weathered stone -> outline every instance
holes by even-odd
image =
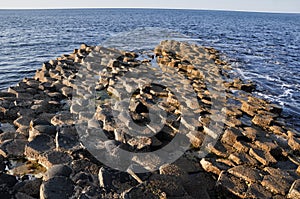
[[[18,127],[18,128],[21,127],[28,127],[32,118],[28,117],[26,117],[20,116],[19,118],[14,121],[14,125]]]
[[[260,108],[251,103],[247,102],[243,102],[241,108],[241,110],[251,116],[254,116],[256,112],[256,111]]]
[[[126,142],[128,143],[128,144],[133,147],[139,150],[145,148],[150,147],[151,143],[151,138],[145,137],[134,137],[136,138],[132,138]]]
[[[259,132],[255,129],[251,127],[245,127],[243,132],[241,133],[249,139],[253,141],[257,139],[256,138],[259,136],[257,135],[261,132]]]
[[[19,192],[15,194],[15,198],[18,199],[35,199],[35,198],[28,195],[24,193],[20,192]]]
[[[43,134],[44,135],[39,135],[34,138],[31,142],[26,145],[25,150],[25,154],[27,157],[28,158],[37,160],[42,154],[50,150],[54,149],[55,146],[53,138],[50,137],[50,136]]]
[[[90,161],[86,159],[78,159],[80,160],[76,160],[71,163],[72,168],[74,172],[74,173],[78,173],[82,171],[84,172],[85,171],[89,171],[89,173],[96,175],[100,174],[99,173],[100,166],[96,165],[98,164],[93,163]],[[81,158],[83,158],[82,155]]]
[[[242,181],[238,178],[228,173],[223,171],[219,176],[217,183],[217,185],[220,189],[224,191],[232,194],[241,198],[246,198],[246,195],[247,187],[246,183]]]
[[[16,96],[16,94],[11,92],[0,92],[0,98],[15,98]]]
[[[56,147],[65,150],[71,150],[80,147],[78,134],[76,129],[75,126],[62,126],[58,131],[56,135],[56,140],[55,138],[56,143]]]
[[[160,190],[164,192],[165,193],[167,197],[182,197],[186,195],[188,195],[187,194],[183,187],[181,182],[177,177],[164,175],[155,175],[155,174],[151,176],[148,182],[149,184],[149,188],[154,189]]]
[[[40,161],[38,162],[47,168],[50,168],[54,166],[54,165],[63,164],[67,164],[71,162],[72,160],[72,156],[67,153],[59,151],[49,151],[41,156],[38,161]]]
[[[148,154],[142,157],[140,156],[133,156],[132,160],[140,165],[145,169],[149,171],[153,171],[159,168],[159,167],[162,163],[162,161],[159,157],[152,153],[153,154]]]
[[[73,88],[69,87],[66,87],[66,86],[62,88],[61,89],[62,94],[66,97],[71,97],[73,93]]]
[[[202,169],[200,164],[198,163],[200,162],[193,161],[183,156],[180,157],[180,158],[176,160],[173,164],[177,166],[185,172],[190,173],[196,173],[204,170]]]
[[[289,134],[288,144],[291,148],[292,149],[296,151],[300,151],[300,139],[295,137],[296,136],[291,135],[293,134],[288,132]]]
[[[12,140],[13,139],[17,136],[15,132],[4,132],[0,134],[0,144],[8,140]]]
[[[236,141],[233,146],[234,150],[235,149],[237,150],[235,151],[247,153],[249,150],[251,146],[247,143],[243,141]]]
[[[135,187],[132,188],[126,191],[122,194],[122,197],[125,199],[134,199],[138,198],[149,199],[159,199],[164,198],[165,195],[161,190],[157,189],[152,189],[150,186],[150,189],[148,183],[145,182],[145,183],[140,184]]]
[[[163,165],[159,168],[159,171],[162,176],[163,175],[169,175],[178,177],[185,181],[186,181],[188,177],[188,173],[176,165],[172,164],[165,164]]]
[[[232,146],[237,142],[239,137],[243,136],[239,130],[234,128],[229,128],[231,129],[227,129],[223,135],[221,140],[222,142],[227,144],[231,146]]]
[[[221,170],[210,162],[203,158],[200,162],[200,163],[202,167],[206,172],[210,172],[216,174],[216,175],[220,175],[221,171]]]
[[[0,186],[3,187],[9,187],[11,188],[18,182],[15,176],[9,175],[4,173],[0,173]]]
[[[264,128],[266,128],[271,125],[272,121],[273,123],[273,118],[267,115],[261,115],[257,114],[257,116],[256,114],[252,120],[253,123]]]
[[[30,128],[29,133],[29,138],[28,140],[30,141],[34,139],[37,135],[45,134],[54,137],[52,136],[56,135],[57,130],[55,126],[47,125],[35,125],[35,126]]]
[[[259,149],[257,149],[251,148],[249,152],[250,155],[252,156],[261,163],[266,166],[270,164],[273,164],[277,162],[275,158],[270,154],[270,152],[263,151]]]
[[[202,132],[196,131],[192,131],[188,133],[187,136],[189,138],[190,142],[194,148],[199,148],[201,147],[204,140],[205,136]]]
[[[241,166],[237,166],[232,168],[228,170],[228,174],[229,173],[235,176],[251,183],[259,182],[262,178],[260,173],[258,169],[252,168],[248,166],[243,166],[243,165]]]
[[[71,197],[73,193],[74,187],[73,183],[69,178],[63,177],[55,177],[43,183],[40,188],[40,198],[43,199],[50,199],[54,198],[67,199]]]
[[[4,172],[6,167],[6,163],[5,162],[6,160],[4,156],[0,155],[0,173]]]
[[[99,180],[93,175],[89,173],[85,172],[81,172],[77,173],[71,178],[75,184],[81,187],[93,186],[97,186],[97,188],[101,188],[99,186]],[[100,190],[103,189],[102,187]],[[93,193],[92,195],[94,195]]]
[[[37,178],[36,179],[30,180],[28,180],[21,182],[14,187],[17,191],[25,194],[31,197],[38,198],[39,196],[39,190],[42,183],[42,180]]]
[[[262,182],[261,183],[264,187],[272,192],[272,193],[277,194],[286,195],[291,185],[292,184],[285,180],[280,177],[277,177],[269,175],[265,175]]]
[[[251,198],[255,199],[262,198],[271,199],[272,197],[272,193],[264,188],[264,187],[257,183],[252,183],[254,184],[250,184],[250,187],[249,185],[246,195],[248,196],[245,198]]]
[[[300,198],[300,179],[299,179],[295,181],[292,185],[287,196],[287,198],[292,199]]]
[[[109,169],[102,167],[99,171],[99,176],[98,174],[100,185],[100,186],[109,190],[113,190],[119,193],[121,193],[126,190],[132,187],[137,185],[137,183],[128,173],[122,172],[117,171]]]
[[[0,145],[0,155],[3,155],[4,157],[13,158],[20,158],[24,156],[25,147],[28,142],[27,140],[21,139],[15,139],[11,140],[8,140],[4,142]]]
[[[68,111],[63,111],[65,112],[61,112],[53,117],[51,120],[51,123],[56,126],[66,125],[70,125],[74,124],[74,119],[72,114]]]
[[[258,164],[258,161],[250,156],[250,155],[247,154],[242,152],[243,153],[235,152],[237,153],[233,153],[229,155],[228,159],[239,165],[244,164],[249,165],[253,165],[253,166]]]
[[[70,176],[72,172],[72,170],[69,166],[61,164],[59,165],[55,165],[52,167],[44,174],[43,179],[45,181],[47,181],[52,178],[60,176],[63,177],[70,177]]]
[[[32,120],[30,123],[30,127],[34,127],[38,125],[50,125],[52,124],[47,121],[39,118],[36,119]]]
[[[262,170],[268,172],[270,175],[278,178],[281,178],[288,181],[289,182],[293,182],[294,180],[294,179],[290,174],[290,173],[284,170],[282,170],[278,168],[268,167],[266,167]]]

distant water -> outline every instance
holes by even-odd
[[[0,91],[15,84],[23,78],[33,76],[36,69],[41,67],[42,63],[66,53],[70,53],[74,48],[78,48],[81,43],[96,45],[100,44],[105,40],[118,33],[142,27],[155,27],[172,29],[178,32],[189,36],[201,45],[214,47],[221,51],[232,64],[234,69],[233,75],[254,81],[258,86],[257,95],[270,100],[284,107],[284,113],[294,127],[300,130],[300,14],[280,14],[213,11],[171,10],[137,9],[79,9],[75,10],[0,10]]]

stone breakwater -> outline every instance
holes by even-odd
[[[256,88],[253,84],[236,79],[231,80],[226,71],[230,70],[230,66],[220,58],[216,50],[174,41],[164,41],[147,57],[144,53],[125,52],[114,49],[106,50],[102,47],[83,45],[72,53],[44,63],[42,68],[37,71],[34,78],[27,78],[0,94],[0,120],[2,124],[0,139],[0,198],[166,198],[300,198],[300,142],[299,135],[287,126],[281,116],[281,107],[255,97],[250,93]],[[139,153],[151,152],[167,145],[180,132],[180,125],[189,130],[181,138],[190,142],[190,148],[175,162],[166,164],[158,157],[131,157],[131,161],[149,170],[147,173],[122,172],[109,168],[93,156],[82,143],[76,128],[77,122],[88,123],[88,127],[92,126],[89,115],[81,109],[83,105],[79,101],[71,102],[74,94],[84,97],[80,91],[77,81],[82,78],[82,87],[89,91],[89,84],[81,75],[84,70],[97,74],[98,81],[95,87],[95,112],[94,117],[99,123],[105,134],[111,140],[100,144],[113,143],[117,148]],[[111,106],[108,99],[120,97],[117,83],[121,81],[125,91],[136,91],[130,100],[128,111],[135,124],[147,126],[139,136],[129,134],[134,124],[122,115],[122,111]],[[138,74],[148,70],[158,70],[150,66],[155,65],[165,72],[161,79],[162,85],[151,84],[138,88],[132,88],[132,83],[122,82],[122,77],[130,71]],[[186,98],[184,103],[192,112],[198,114],[200,118],[185,120],[181,117],[180,100],[168,87],[164,87],[163,81],[175,81],[171,78],[176,74],[181,85],[175,85],[176,90],[183,95],[184,89],[192,86],[198,105],[194,104],[192,99]],[[155,108],[155,113],[163,111],[168,114],[157,117],[165,120],[165,126],[155,135],[156,127],[150,124],[150,108]],[[106,66],[100,70],[96,65],[83,63],[90,55],[106,57],[106,62],[100,63]],[[208,154],[203,158],[192,155],[201,149],[202,144],[207,144],[205,150]],[[12,167],[12,161],[24,159],[23,169]],[[205,137],[217,137],[216,143],[212,144],[205,142]],[[222,134],[217,134],[211,124],[223,129]],[[215,101],[225,106],[219,107],[214,106]],[[225,98],[219,97],[218,92],[224,92]],[[153,171],[156,165],[160,165],[157,171]],[[112,111],[116,114],[118,118],[113,118]],[[111,60],[112,54],[118,56]],[[34,175],[40,172],[42,176]]]

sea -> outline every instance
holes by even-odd
[[[171,36],[184,38],[200,45],[213,47],[220,51],[222,55],[232,66],[231,74],[246,81],[250,80],[258,86],[255,95],[268,100],[283,107],[283,114],[290,126],[300,132],[300,14],[267,13],[251,12],[223,11],[190,10],[152,9],[85,9],[33,10],[0,10],[0,90],[5,90],[25,77],[32,77],[37,69],[41,67],[43,63],[49,60],[71,52],[83,43],[90,45],[104,45],[107,41],[114,42],[128,50],[146,50],[172,31],[177,34]],[[138,46],[129,44],[134,40]]]

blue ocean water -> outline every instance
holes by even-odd
[[[0,91],[13,85],[23,78],[34,75],[36,69],[40,68],[43,62],[57,57],[65,53],[70,53],[74,48],[78,48],[81,43],[86,43],[90,45],[97,45],[118,33],[144,27],[168,28],[191,37],[200,45],[211,46],[221,51],[232,64],[234,75],[253,81],[258,85],[257,95],[283,106],[285,115],[296,128],[300,130],[300,14],[283,14],[216,11],[139,9],[73,9],[71,10],[0,10]]]

